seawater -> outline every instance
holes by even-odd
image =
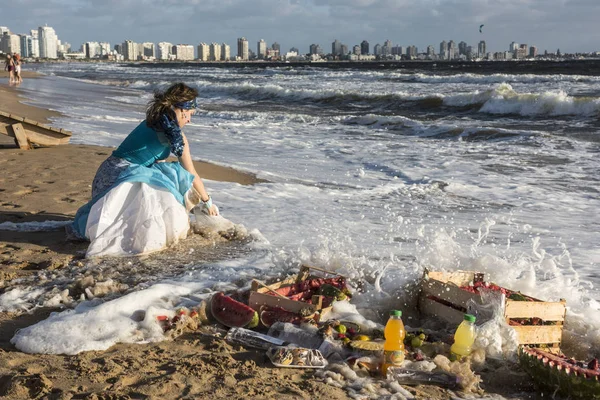
[[[224,288],[233,278],[276,275],[306,262],[343,273],[366,290],[355,298],[360,309],[383,312],[396,307],[404,289],[417,283],[425,268],[436,270],[479,270],[496,283],[545,300],[568,300],[567,341],[583,344],[594,355],[599,356],[600,300],[600,246],[599,197],[600,109],[600,76],[572,67],[569,74],[528,71],[471,73],[450,69],[372,69],[295,67],[219,68],[189,65],[60,63],[29,65],[46,76],[25,81],[20,89],[30,102],[63,113],[52,122],[75,133],[71,142],[116,147],[141,120],[154,90],[180,80],[200,90],[200,110],[185,129],[194,158],[254,173],[270,182],[249,186],[209,181],[205,183],[224,216],[251,229],[257,239],[230,259],[197,271],[193,263],[179,275],[167,277],[202,284],[206,291]],[[156,269],[151,280],[161,280],[161,271]]]

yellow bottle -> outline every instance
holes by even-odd
[[[392,366],[401,366],[405,356],[404,351],[405,328],[401,318],[402,312],[398,310],[392,310],[388,321],[384,330],[385,341],[384,346],[384,360],[382,366],[382,374],[386,376],[388,368]]]
[[[454,343],[451,347],[451,354],[455,359],[460,359],[471,354],[472,346],[475,339],[475,327],[474,323],[476,319],[472,314],[465,314],[464,319],[458,327],[454,336]]]

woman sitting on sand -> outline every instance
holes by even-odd
[[[181,129],[189,122],[197,107],[196,100],[198,92],[182,83],[176,83],[163,92],[156,92],[153,99],[148,105],[145,120],[134,129],[108,159],[103,162],[97,172],[92,185],[92,200],[78,210],[70,232],[81,238],[87,238],[91,241],[86,257],[106,255],[121,256],[146,253],[161,250],[180,239],[186,237],[189,227],[188,210],[200,202],[209,215],[218,215],[218,210],[212,201],[194,167],[187,138]],[[163,162],[171,152],[179,158],[179,162]]]

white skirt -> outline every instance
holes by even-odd
[[[142,182],[124,182],[113,188],[93,205],[90,211],[86,226],[86,235],[91,241],[85,257],[114,256],[126,256],[146,254],[162,250],[182,239],[186,238],[190,227],[188,210],[169,191]]]

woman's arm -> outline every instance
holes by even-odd
[[[193,186],[195,190],[199,193],[202,201],[208,201],[210,197],[209,196],[205,188],[203,183],[195,169],[191,156],[190,148],[186,136],[182,133],[184,145],[183,153],[181,157],[179,157],[179,161],[184,168],[189,172],[194,175]],[[214,216],[219,215],[216,207],[214,204],[208,209],[209,215]]]

